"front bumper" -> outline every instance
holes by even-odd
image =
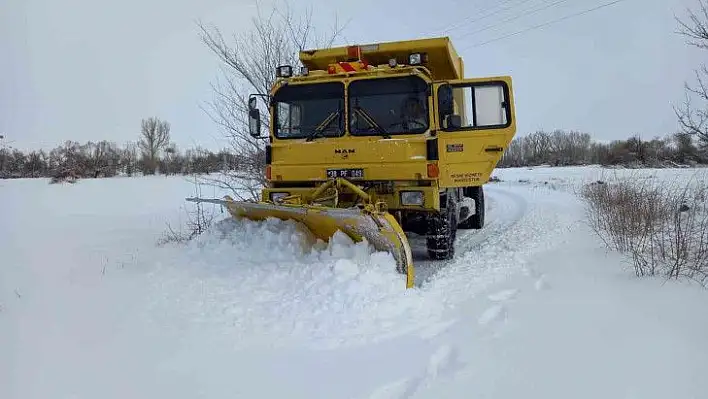
[[[384,192],[378,192],[372,189],[366,192],[372,197],[373,202],[384,202],[389,210],[405,210],[436,211],[440,209],[440,196],[436,186],[394,185],[391,189],[390,187]],[[315,188],[311,187],[284,187],[280,188],[264,188],[261,195],[262,202],[277,202],[273,200],[279,196],[300,196],[303,202],[311,202]],[[343,189],[340,196],[344,198],[344,203],[345,207],[347,198],[353,201],[356,199],[356,194]]]

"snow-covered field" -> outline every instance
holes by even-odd
[[[416,250],[417,288],[407,291],[391,257],[337,236],[329,245],[316,244],[296,225],[279,221],[259,223],[223,219],[213,229],[189,244],[156,246],[167,225],[185,223],[185,198],[194,195],[194,184],[183,178],[150,177],[83,180],[73,185],[49,185],[45,179],[0,181],[0,398],[416,398],[708,398],[708,291],[688,283],[636,278],[620,256],[606,251],[584,223],[584,209],[573,190],[583,183],[615,175],[627,178],[660,178],[672,181],[697,177],[697,169],[645,170],[605,170],[595,167],[572,168],[498,169],[502,182],[487,185],[487,226],[481,231],[459,231],[456,259],[447,263],[426,261],[423,247]],[[222,193],[203,188],[202,196],[217,197]]]

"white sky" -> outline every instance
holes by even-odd
[[[605,3],[611,0],[453,0],[385,2],[378,0],[359,0],[355,2],[332,2],[328,0],[294,1],[292,5],[314,7],[316,23],[324,29],[330,26],[336,13],[340,21],[349,21],[342,41],[348,44],[417,38],[432,35],[449,35],[466,63],[466,77],[505,74],[514,78],[519,135],[539,129],[575,129],[589,132],[600,141],[626,137],[638,133],[647,138],[676,131],[677,126],[672,106],[683,100],[683,82],[693,78],[693,70],[707,55],[687,45],[678,33],[674,15],[684,16],[686,7],[697,7],[697,0],[624,0],[612,6],[542,28],[480,46],[474,45]],[[13,146],[22,149],[51,148],[69,139],[81,142],[106,139],[121,144],[139,137],[140,119],[154,115],[171,122],[173,139],[182,149],[199,144],[212,149],[224,146],[219,129],[198,106],[211,98],[210,84],[217,77],[219,64],[199,39],[195,19],[214,24],[227,33],[247,28],[256,6],[254,0],[155,0],[151,1],[125,0],[110,2],[94,0],[0,0],[0,131]]]

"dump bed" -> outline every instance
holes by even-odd
[[[387,64],[390,58],[395,58],[399,64],[408,64],[408,55],[412,53],[427,53],[428,59],[426,66],[431,72],[435,80],[452,79],[464,79],[464,68],[461,60],[448,37],[388,42],[375,43],[358,45],[361,50],[361,58],[371,65]],[[351,61],[349,49],[357,45],[322,49],[304,50],[299,53],[302,64],[311,70],[327,70],[329,64],[340,62]]]

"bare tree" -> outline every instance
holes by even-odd
[[[128,176],[132,176],[135,172],[137,167],[137,145],[133,142],[128,142],[123,150],[121,151],[120,158],[121,167]]]
[[[170,125],[168,122],[159,120],[158,118],[151,117],[142,120],[141,131],[141,138],[138,144],[142,152],[144,167],[143,173],[148,174],[155,174],[156,169],[158,164],[160,151],[168,145],[170,140]]]
[[[687,83],[685,84],[686,98],[681,109],[674,109],[684,133],[688,134],[697,138],[701,144],[704,150],[708,150],[708,67],[703,63],[695,72],[697,85],[693,87]],[[697,0],[699,5],[699,12],[688,9],[688,21],[683,21],[677,18],[680,28],[679,33],[687,37],[687,44],[703,50],[708,50],[708,4],[703,0]],[[698,106],[693,105],[694,100],[699,102]]]
[[[212,85],[213,98],[207,105],[205,111],[222,130],[229,141],[234,156],[238,161],[234,170],[225,171],[222,178],[210,179],[210,183],[232,190],[235,196],[243,198],[241,194],[246,190],[254,200],[265,181],[265,141],[249,136],[247,113],[247,101],[250,94],[258,94],[262,96],[261,106],[267,107],[267,96],[276,78],[275,73],[276,67],[287,64],[296,68],[298,64],[298,51],[314,47],[330,47],[342,32],[335,17],[332,31],[319,35],[312,23],[312,9],[306,10],[302,16],[296,17],[287,4],[283,7],[274,6],[269,14],[264,14],[259,7],[250,29],[233,37],[229,44],[218,28],[198,22],[201,39],[223,65],[221,77]],[[268,112],[262,112],[262,123],[267,130],[270,124]]]

